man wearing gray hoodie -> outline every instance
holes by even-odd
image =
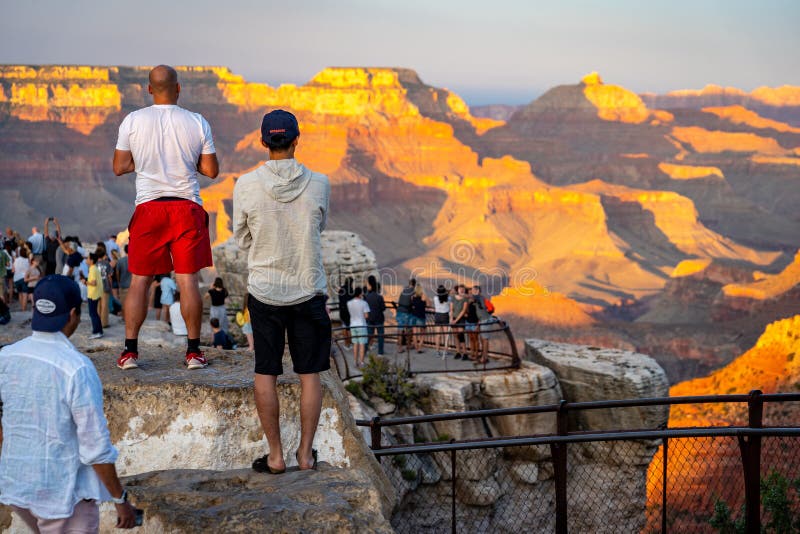
[[[329,205],[330,187],[327,176],[309,170],[294,159],[300,131],[296,118],[289,112],[276,110],[264,116],[261,129],[262,145],[268,150],[269,160],[263,165],[239,178],[233,192],[233,227],[237,245],[248,254],[248,305],[253,329],[255,356],[255,401],[259,417],[269,445],[269,453],[253,462],[253,470],[275,474],[282,473],[286,467],[280,436],[277,376],[283,373],[282,360],[287,333],[293,367],[301,382],[301,440],[295,456],[300,469],[316,468],[316,452],[312,446],[320,415],[322,394],[319,373],[330,368],[331,325],[326,306],[327,283],[322,261],[321,233],[325,227]]]

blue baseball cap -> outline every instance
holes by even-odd
[[[33,297],[34,301],[31,327],[33,331],[52,332],[58,332],[66,325],[69,319],[70,309],[77,308],[79,312],[82,301],[79,285],[71,278],[66,276],[54,274],[47,276],[38,282],[34,290]]]
[[[262,120],[261,130],[262,140],[267,143],[280,143],[286,141],[291,141],[299,136],[299,127],[297,119],[292,113],[278,109],[265,114]]]

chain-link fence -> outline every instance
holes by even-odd
[[[749,424],[740,426],[645,430],[567,431],[563,425],[561,435],[512,437],[388,446],[380,444],[380,432],[373,432],[375,451],[402,501],[391,523],[398,533],[471,532],[644,532],[735,532],[741,529],[752,532],[793,532],[780,526],[800,519],[800,428],[796,423],[762,429],[753,407],[763,405],[759,396],[730,396],[732,402],[745,403],[744,419],[748,419],[747,406],[751,406]],[[563,404],[553,407],[536,407],[537,411],[554,409],[563,422],[569,419],[566,412],[588,407],[597,408],[604,403]],[[451,419],[458,415],[483,417],[513,415],[515,408],[438,416]],[[359,421],[376,429],[392,425],[391,420]],[[771,395],[770,402],[798,400],[800,395]],[[430,423],[436,416],[419,416],[419,423]],[[637,401],[609,401],[631,407]],[[415,418],[404,418],[397,423],[412,424]],[[656,404],[659,399],[642,399],[642,403]],[[713,402],[724,403],[724,397],[713,397]],[[660,399],[665,404],[681,399]],[[533,407],[519,408],[529,412]]]

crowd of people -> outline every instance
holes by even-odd
[[[78,236],[63,236],[58,218],[48,217],[44,223],[44,233],[39,232],[38,227],[32,227],[30,236],[23,238],[20,233],[8,226],[0,239],[0,279],[2,283],[0,294],[4,321],[10,320],[10,307],[12,302],[18,302],[20,311],[25,312],[32,303],[33,290],[40,279],[53,274],[61,274],[74,279],[79,285],[84,301],[88,303],[93,323],[93,337],[102,337],[102,328],[108,327],[108,314],[120,314],[122,307],[121,303],[130,281],[130,274],[127,268],[127,259],[121,255],[121,250],[116,241],[116,234],[110,234],[108,240],[85,246]]]
[[[83,302],[86,302],[92,327],[91,340],[103,337],[105,328],[109,328],[109,315],[123,316],[123,302],[130,286],[131,274],[128,268],[128,245],[119,247],[115,233],[110,234],[109,239],[85,247],[78,236],[62,236],[60,222],[55,218],[48,218],[45,222],[43,234],[34,226],[27,240],[9,226],[0,238],[0,279],[2,283],[0,294],[0,325],[7,324],[11,318],[12,303],[18,302],[20,312],[26,312],[32,304],[33,291],[38,281],[48,275],[58,273],[74,279],[78,283]],[[180,294],[171,273],[155,276],[148,295],[148,308],[155,310],[155,317],[168,323],[176,336],[187,336],[187,328],[180,311]],[[218,324],[219,331],[230,339],[228,318],[225,302],[229,295],[221,278],[217,277],[205,296],[211,300],[210,315]],[[51,221],[54,233],[48,232]],[[223,348],[233,348],[230,342]],[[212,332],[216,332],[211,320]],[[218,346],[212,340],[209,345]],[[252,351],[252,341],[248,346]]]
[[[399,332],[399,348],[406,347],[420,354],[426,352],[423,347],[426,335],[433,334],[437,355],[444,359],[448,356],[451,335],[455,335],[455,359],[469,360],[476,364],[488,363],[490,333],[497,330],[493,304],[488,296],[483,295],[480,286],[455,285],[449,290],[442,284],[437,286],[434,298],[429,299],[422,286],[412,277],[407,286],[402,289],[396,304],[396,322]],[[377,343],[377,356],[384,356],[385,342],[386,304],[375,276],[370,274],[365,287],[356,287],[352,277],[346,277],[338,292],[338,308],[346,345],[352,346],[356,368],[364,365],[367,348],[374,339]],[[427,317],[432,310],[434,324],[428,324]]]

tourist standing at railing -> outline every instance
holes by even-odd
[[[364,300],[362,287],[355,287],[353,298],[348,301],[347,306],[350,318],[350,327],[354,351],[354,359],[357,367],[362,367],[364,364],[366,349],[368,339],[367,318],[369,317],[370,309],[368,303]]]
[[[479,319],[477,309],[477,303],[472,293],[467,299],[465,307],[466,311],[465,316],[465,330],[469,338],[469,353],[468,358],[477,364],[479,360],[480,343],[479,332]]]
[[[428,300],[421,285],[416,285],[414,289],[414,294],[411,299],[411,318],[414,336],[414,346],[418,354],[423,352],[422,346],[423,344],[426,325],[426,309],[428,305]]]
[[[466,293],[466,287],[462,284],[458,284],[455,288],[455,293],[451,301],[451,324],[456,335],[457,345],[456,359],[468,359],[464,329],[466,324],[466,320],[468,297]]]
[[[411,300],[414,294],[416,285],[416,279],[410,278],[408,285],[401,292],[398,299],[396,313],[396,320],[398,329],[400,333],[400,341],[397,348],[405,346],[411,347],[413,343],[413,337],[411,334],[411,327],[413,327],[413,317],[411,314]]]
[[[489,340],[491,332],[495,327],[498,320],[493,316],[494,308],[489,298],[482,295],[480,286],[475,285],[472,289],[472,294],[475,304],[475,308],[479,324],[478,328],[481,350],[481,356],[478,363],[488,363]]]
[[[447,340],[450,321],[450,312],[451,306],[449,293],[443,285],[438,285],[434,301],[434,310],[435,314],[434,319],[436,335],[437,349],[437,355],[439,355],[444,359],[446,356]]]
[[[286,469],[280,430],[277,376],[283,373],[282,361],[287,337],[294,370],[299,377],[301,386],[300,401],[301,437],[295,456],[300,469],[315,469],[317,464],[317,451],[312,447],[321,412],[322,392],[320,373],[330,369],[331,343],[331,323],[326,306],[327,280],[322,258],[321,234],[326,225],[329,207],[330,185],[327,176],[311,171],[294,158],[300,134],[296,116],[283,110],[274,110],[263,117],[261,127],[261,143],[269,152],[269,161],[237,179],[233,193],[233,230],[237,245],[247,253],[248,279],[248,306],[251,316],[255,346],[254,392],[257,411],[269,445],[269,452],[252,463],[253,470],[278,474]]]
[[[345,346],[350,347],[351,345],[351,334],[349,327],[351,317],[350,316],[348,306],[348,302],[353,298],[354,294],[353,280],[352,277],[346,277],[344,284],[338,289],[338,298],[339,314],[341,323],[344,328]]]
[[[384,356],[384,336],[385,332],[384,328],[386,307],[384,298],[380,293],[380,287],[374,275],[370,275],[367,280],[367,292],[365,298],[370,310],[367,320],[369,338],[370,342],[377,332],[378,356]]]

